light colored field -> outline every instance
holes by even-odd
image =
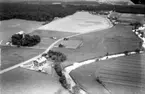
[[[50,23],[39,28],[41,30],[48,30],[57,31],[66,32],[81,33],[86,33],[91,32],[96,30],[100,30],[110,28],[108,27],[112,26],[110,22],[105,18],[104,17],[90,14],[87,12],[76,12],[76,13],[70,16],[68,16],[59,20],[54,21]]]

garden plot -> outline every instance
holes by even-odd
[[[64,18],[54,21],[50,22],[50,23],[39,28],[39,30],[49,30],[56,31],[65,32],[80,33],[86,33],[98,30],[106,29],[111,27],[112,25],[108,19],[101,16],[94,15],[90,14],[87,12],[76,12],[76,13],[70,16],[68,16]]]

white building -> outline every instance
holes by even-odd
[[[34,62],[33,60],[33,66],[34,70],[39,71],[50,74],[52,74],[52,66],[53,62],[48,61],[45,57],[39,57],[41,58],[37,58]]]
[[[145,30],[145,24],[142,25],[144,26],[139,27],[138,30]]]
[[[16,34],[20,34],[20,35],[24,34],[24,31],[19,31],[21,32],[17,32]]]

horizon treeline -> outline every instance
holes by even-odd
[[[145,10],[144,12],[145,6],[131,5],[126,5],[124,6],[120,5],[116,5],[100,4],[95,6],[87,5],[82,5],[64,4],[60,5],[62,4],[55,5],[51,4],[35,4],[17,3],[0,3],[0,20],[2,20],[15,19],[13,18],[20,19],[30,20],[41,21],[50,21],[54,19],[56,17],[64,17],[70,15],[71,15],[77,11],[83,11],[81,10],[88,11],[101,11],[103,10],[108,11],[112,10],[123,13],[128,13],[141,14],[145,14]]]

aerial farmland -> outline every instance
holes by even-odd
[[[47,0],[39,1],[32,0],[25,1],[21,0],[21,1],[16,0],[9,2],[7,0],[4,2],[0,1],[1,8],[0,11],[0,48],[1,52],[0,71],[0,94],[71,94],[145,94],[145,64],[144,59],[145,55],[144,51],[145,39],[144,35],[145,31],[145,14],[144,10],[145,6],[141,4],[135,4],[130,0],[125,1],[107,0],[90,1],[82,0],[77,1],[73,0],[65,0],[45,1]]]

